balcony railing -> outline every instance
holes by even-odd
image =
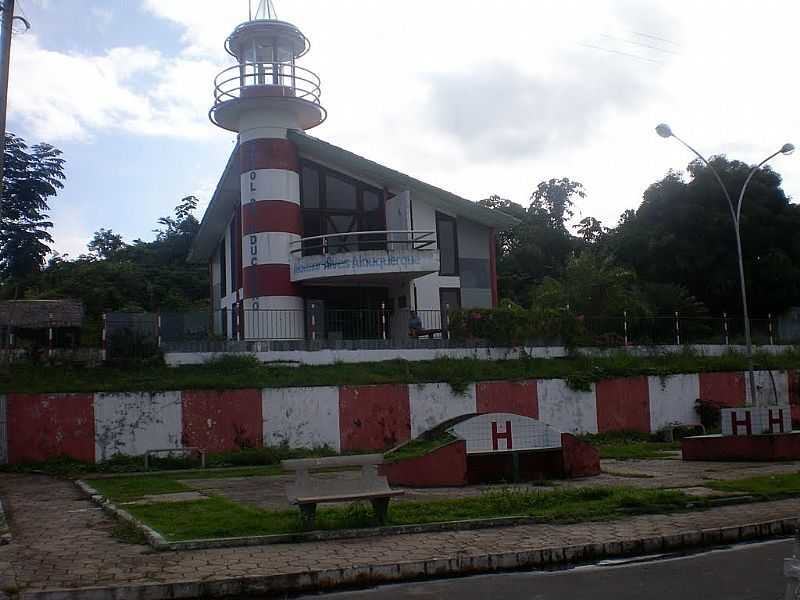
[[[288,97],[300,99],[320,106],[320,78],[310,70],[288,63],[247,62],[225,69],[216,77],[214,92],[216,106],[224,102],[252,97]]]
[[[372,250],[390,251],[395,250],[422,250],[433,251],[437,250],[435,231],[429,230],[396,230],[374,231],[369,230],[352,232],[330,234],[306,237],[292,243],[291,253],[295,255],[302,252],[302,255],[323,255]]]

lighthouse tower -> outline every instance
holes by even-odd
[[[304,338],[303,301],[299,289],[290,279],[290,252],[298,246],[302,231],[299,164],[297,150],[287,135],[289,130],[307,130],[323,123],[327,113],[320,103],[320,80],[314,73],[295,64],[309,49],[308,40],[296,26],[276,19],[270,0],[262,0],[252,19],[239,25],[226,40],[225,47],[238,63],[222,72],[215,79],[215,102],[210,111],[210,120],[219,127],[238,133],[241,181],[241,206],[242,262],[239,332],[244,338],[299,339]]]

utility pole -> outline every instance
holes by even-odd
[[[2,46],[0,50],[0,147],[2,151],[0,151],[0,207],[2,203],[2,197],[4,177],[4,164],[6,129],[6,119],[9,81],[11,46],[12,29],[14,14],[15,0],[3,0],[2,17]]]
[[[24,26],[26,30],[30,29],[30,24],[25,18],[18,16],[14,17],[15,0],[2,0],[2,34],[0,50],[0,207],[2,203],[2,198],[4,175],[4,164],[6,129],[6,120],[7,110],[10,66],[12,30],[14,20],[20,21]]]

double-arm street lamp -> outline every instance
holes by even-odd
[[[730,210],[734,226],[743,310],[749,384],[751,403],[756,404],[756,390],[753,366],[752,343],[747,301],[746,287],[740,231],[740,218],[742,204],[747,187],[755,173],[770,160],[779,154],[791,154],[794,150],[794,145],[787,143],[751,169],[741,189],[736,206],[734,206],[730,195],[721,177],[707,159],[687,143],[673,133],[670,127],[663,123],[656,126],[656,132],[663,138],[674,138],[695,154],[712,173],[722,189]]]

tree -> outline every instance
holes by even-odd
[[[102,228],[94,233],[93,239],[88,243],[88,249],[91,255],[98,259],[112,259],[121,249],[128,247],[120,234],[116,234],[110,229]]]
[[[24,140],[12,134],[6,134],[6,141],[2,201],[0,212],[0,281],[19,280],[42,269],[53,241],[49,231],[53,226],[48,217],[49,202],[63,186],[65,161],[61,157],[61,151],[48,144],[38,144],[29,149]]]
[[[566,178],[541,181],[531,196],[531,203],[527,210],[521,206],[497,196],[481,201],[482,205],[494,210],[501,210],[519,218],[520,222],[509,230],[498,235],[497,267],[500,295],[518,302],[527,304],[531,288],[546,277],[557,278],[562,274],[568,260],[581,246],[580,241],[572,235],[566,225],[566,220],[573,215],[573,197],[585,197],[584,185]]]
[[[655,283],[682,285],[715,314],[742,310],[733,223],[729,207],[713,174],[703,163],[696,161],[689,165],[689,182],[685,181],[679,173],[671,172],[646,190],[641,205],[635,213],[626,215],[604,243],[605,251],[617,261],[635,270],[643,280]],[[791,203],[781,188],[781,177],[768,167],[757,172],[748,188],[742,208],[741,231],[748,294],[752,315],[765,315],[769,312],[778,313],[800,300],[800,206]],[[740,189],[751,167],[745,163],[718,156],[710,160],[732,194]]]
[[[574,204],[573,197],[585,198],[586,194],[582,184],[567,178],[561,178],[540,182],[531,196],[531,204],[528,211],[545,215],[549,218],[550,224],[553,228],[566,228],[565,222],[574,215]]]
[[[579,222],[578,225],[574,226],[580,236],[583,240],[585,244],[590,245],[598,243],[608,231],[607,228],[603,227],[600,221],[592,217],[586,217]]]
[[[174,310],[181,311],[205,308],[208,302],[208,269],[206,264],[191,264],[186,262],[188,251],[199,225],[192,212],[197,200],[188,196],[182,200],[171,215],[157,220],[161,226],[154,241],[135,240],[132,244],[125,244],[119,235],[110,230],[100,229],[89,245],[92,255],[83,255],[71,261],[59,256],[53,256],[46,268],[27,279],[28,296],[38,298],[59,298],[68,297],[82,300],[90,317],[96,317],[105,311],[123,310],[138,311]]]

